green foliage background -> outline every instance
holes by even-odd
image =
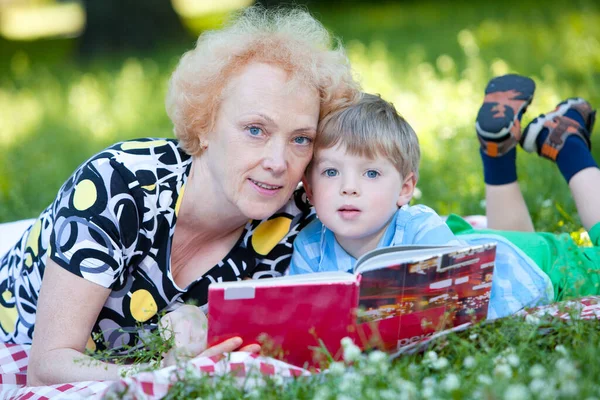
[[[600,99],[600,5],[592,0],[581,0],[568,3],[552,0],[541,6],[535,1],[510,1],[500,2],[437,1],[367,2],[327,2],[323,5],[310,3],[309,8],[344,44],[365,90],[378,93],[395,104],[397,108],[411,123],[419,135],[423,153],[418,187],[421,195],[416,201],[430,205],[440,213],[484,214],[482,173],[473,126],[486,83],[491,77],[510,72],[532,76],[537,84],[536,96],[525,117],[523,126],[540,113],[548,111],[566,97],[582,96],[598,107]],[[66,58],[77,39],[27,43],[16,48],[14,43],[0,42],[0,56],[8,62],[0,64],[0,222],[33,217],[50,203],[60,186],[77,165],[91,155],[114,142],[139,137],[171,137],[173,128],[164,111],[164,98],[169,75],[182,53],[194,44],[192,37],[188,42],[159,48],[150,52],[101,54],[84,63]],[[518,165],[521,184],[538,229],[554,231],[574,231],[580,226],[565,182],[551,163],[519,150]],[[596,146],[593,155],[600,160],[600,152]]]

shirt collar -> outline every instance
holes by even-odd
[[[352,272],[356,263],[357,259],[347,253],[337,241],[333,232],[322,224],[321,244],[320,248],[322,256],[319,265],[319,271],[323,271],[342,270],[348,272]],[[391,219],[387,227],[376,248],[386,247],[392,244],[396,231],[396,222],[398,213],[396,212]]]

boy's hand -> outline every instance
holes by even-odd
[[[159,322],[160,333],[164,340],[169,340],[173,334],[174,340],[174,347],[164,355],[163,360],[164,366],[174,365],[178,359],[185,359],[192,358],[196,356],[206,349],[207,343],[207,318],[200,308],[192,305],[183,305],[176,310],[169,313],[162,317]]]
[[[209,357],[236,350],[240,351],[259,352],[261,347],[256,344],[245,346],[239,350],[238,348],[242,343],[242,339],[238,337],[231,338],[207,349],[207,339],[208,325],[206,316],[199,307],[188,305],[184,305],[175,310],[165,315],[159,322],[159,327],[161,331],[161,336],[166,340],[170,339],[171,335],[174,335],[174,347],[163,356],[163,366],[175,365],[177,361],[190,359],[200,355]]]

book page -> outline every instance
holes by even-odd
[[[398,345],[410,344],[410,340],[417,340],[436,331],[486,317],[493,272],[495,253],[495,244],[490,244],[453,249],[449,252],[430,256],[417,261],[401,261],[393,262],[382,268],[372,269],[362,272],[360,286],[358,323],[376,322],[387,329],[397,329]],[[382,322],[389,319],[397,320],[397,327],[391,322]],[[391,337],[390,332],[384,332],[381,337]]]
[[[361,257],[357,262],[354,269],[356,273],[361,273],[368,270],[384,267],[392,263],[400,261],[413,262],[426,259],[431,256],[450,252],[454,249],[457,250],[465,246],[440,246],[418,245],[401,245],[382,248],[371,251]]]

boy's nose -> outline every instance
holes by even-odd
[[[350,196],[355,196],[359,194],[359,191],[356,185],[347,184],[343,184],[341,188],[341,195]]]

